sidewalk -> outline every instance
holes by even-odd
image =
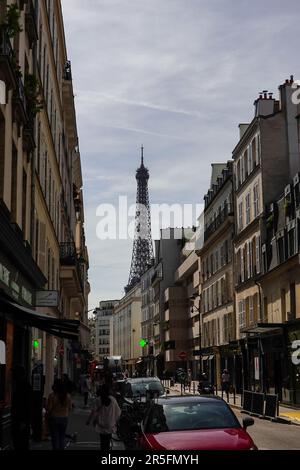
[[[279,417],[289,423],[292,424],[300,425],[300,410],[295,408],[289,407],[283,405],[279,405]],[[229,403],[231,407],[241,410],[242,406],[241,402],[243,397],[238,393],[234,398],[234,394],[230,394],[229,399]],[[198,381],[192,382],[190,390],[187,388],[183,391],[183,395],[194,395],[194,394],[198,395],[197,386],[198,388]],[[171,387],[165,387],[170,389],[170,395],[181,395],[181,384],[177,383]],[[222,395],[221,391],[217,391],[217,395],[221,397]],[[223,397],[226,401],[225,393]]]

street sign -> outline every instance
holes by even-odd
[[[35,306],[38,307],[58,307],[59,303],[59,292],[57,291],[50,291],[47,290],[43,291],[36,291],[36,299]]]
[[[183,351],[179,353],[178,357],[182,360],[186,360],[187,358],[187,353]]]

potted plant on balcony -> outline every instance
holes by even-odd
[[[13,38],[15,36],[20,32],[22,32],[22,29],[20,25],[20,8],[19,10],[17,3],[13,3],[15,4],[7,5],[7,10],[6,15],[4,20],[0,26],[3,26],[6,30],[7,34],[9,38]],[[0,0],[0,3],[2,3],[2,0]]]
[[[40,86],[38,81],[34,74],[26,74],[25,77],[24,86],[26,98],[27,106],[27,111],[30,119],[33,119],[36,115],[42,108],[42,101],[39,97],[40,91]]]

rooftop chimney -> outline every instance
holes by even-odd
[[[263,90],[263,91],[259,93],[259,96],[254,103],[255,109],[255,117],[263,116],[267,116],[273,114],[275,111],[275,101],[273,97],[273,93],[269,92],[268,94],[268,90]]]

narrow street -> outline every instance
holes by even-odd
[[[253,427],[248,428],[249,433],[253,439],[259,450],[300,450],[300,426],[292,424],[283,424],[257,418],[254,418],[255,422]],[[68,429],[68,434],[77,433],[77,442],[69,445],[68,450],[100,450],[98,435],[94,431],[92,426],[86,426],[86,422],[89,412],[89,408],[84,408],[79,399],[75,400],[76,406],[70,417]],[[34,443],[31,447],[32,450],[51,450],[51,440],[41,443]],[[124,443],[113,439],[112,444],[112,451],[124,450]],[[240,422],[247,416],[237,409],[233,409]]]
[[[90,409],[83,406],[79,398],[76,397],[75,402],[75,407],[69,419],[68,434],[77,433],[77,443],[72,443],[66,448],[69,450],[100,450],[100,444],[98,434],[94,430],[92,425],[88,426],[86,424]],[[51,450],[51,441],[49,440],[41,443],[32,443],[31,450]],[[124,446],[122,442],[112,439],[112,450],[124,450]]]

